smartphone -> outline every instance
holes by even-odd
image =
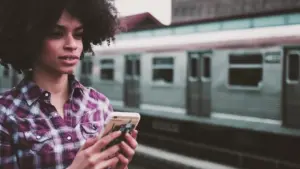
[[[124,137],[126,133],[130,133],[131,134],[133,130],[137,127],[141,118],[139,113],[133,112],[112,112],[114,113],[110,113],[106,120],[104,124],[104,128],[100,133],[97,138],[101,138],[115,131],[119,131],[118,130],[122,131],[122,135],[118,138],[112,141],[106,148],[119,143],[124,140]]]

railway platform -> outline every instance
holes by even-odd
[[[151,147],[144,145],[139,145],[136,151],[136,153],[131,165],[128,167],[131,169],[186,169],[239,169],[233,167],[208,161],[190,157],[174,153],[169,152],[161,149]]]
[[[207,118],[196,117],[164,111],[149,111],[133,108],[124,108],[113,104],[115,111],[134,112],[139,112],[142,117],[141,121],[138,127],[139,133],[138,140],[140,144],[166,150],[173,153],[177,153],[197,159],[202,159],[245,169],[300,169],[300,159],[297,155],[300,148],[300,130],[283,127],[279,124],[274,124],[251,121],[232,119],[225,119],[213,117]]]

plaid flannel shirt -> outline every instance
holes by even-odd
[[[113,111],[108,99],[102,94],[91,88],[86,88],[75,79],[73,75],[69,75],[70,95],[69,99],[64,105],[64,117],[59,116],[55,108],[50,102],[51,94],[47,91],[40,88],[33,82],[25,78],[14,88],[4,93],[0,99],[0,169],[63,169],[68,167],[72,162],[80,148],[89,137],[96,137],[104,125],[104,121],[109,113]]]

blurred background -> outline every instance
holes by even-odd
[[[300,85],[299,81],[300,47],[300,0],[117,0],[116,5],[120,12],[120,20],[124,30],[117,34],[116,41],[109,46],[94,46],[94,53],[87,53],[75,73],[82,83],[98,90],[108,97],[116,111],[132,111],[141,113],[142,119],[139,126],[139,146],[130,169],[182,169],[186,168],[209,169],[231,169],[235,168],[252,169],[289,169],[300,168]],[[22,78],[12,70],[7,70],[0,67],[0,88],[5,90],[15,85]]]

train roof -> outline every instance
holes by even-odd
[[[117,41],[109,46],[93,46],[94,53],[97,55],[118,54],[152,52],[162,52],[180,50],[205,50],[209,49],[226,48],[244,48],[249,47],[272,46],[276,46],[286,44],[288,45],[293,44],[300,44],[300,24],[295,24],[291,25],[287,25],[268,27],[261,27],[245,29],[235,30],[212,31],[210,32],[199,32],[188,34],[169,36],[165,36],[151,37],[139,39],[129,39]]]

